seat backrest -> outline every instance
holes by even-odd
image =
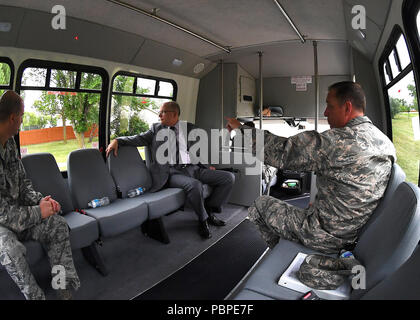
[[[383,196],[380,200],[378,205],[367,222],[360,231],[359,235],[363,234],[364,231],[372,224],[376,221],[377,217],[380,216],[391,200],[395,191],[399,185],[401,183],[405,180],[406,176],[403,170],[398,164],[394,163],[392,167],[391,174],[388,183],[387,187]]]
[[[73,151],[69,154],[67,162],[68,174],[68,181],[74,204],[79,209],[83,209],[88,207],[88,202],[94,199],[98,199],[104,197],[108,197],[111,203],[117,198],[115,185],[102,156],[98,149],[81,149]]]
[[[395,272],[366,293],[362,298],[364,300],[394,300],[398,299],[403,300],[420,300],[420,247],[417,248],[411,257]]]
[[[152,185],[152,179],[150,173],[140,155],[137,148],[129,146],[122,146],[118,148],[118,154],[116,158],[113,153],[110,154],[107,160],[110,172],[114,180],[117,190],[121,192],[123,198],[127,197],[127,191],[139,187],[146,188],[146,191],[150,189]]]
[[[55,159],[51,153],[37,153],[35,154],[29,154],[23,157],[22,160],[26,173],[27,178],[31,180],[33,186],[36,191],[41,192],[44,196],[51,195],[53,199],[59,202],[63,213],[72,212],[74,208],[71,198],[69,188],[60,171]]]
[[[383,211],[377,218],[374,224],[370,225],[361,236],[354,250],[354,254],[358,260],[362,263],[366,270],[366,289],[369,290],[385,278],[397,270],[411,255],[419,242],[420,236],[420,189],[412,183],[404,182],[399,185]],[[352,294],[352,298],[357,298],[366,293],[366,290],[354,290]]]

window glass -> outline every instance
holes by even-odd
[[[48,90],[27,90],[23,89],[21,93],[25,106],[25,112],[19,135],[22,155],[43,152],[52,153],[61,171],[67,170],[67,157],[71,151],[84,148],[98,148],[99,110],[101,93],[88,93],[72,91]],[[71,72],[59,70],[51,70],[51,81],[61,88],[68,88],[74,86],[76,72]],[[46,69],[38,68],[29,68],[24,71],[27,79],[26,83],[30,85],[36,84],[40,85],[40,80],[46,73]],[[87,87],[97,87],[98,78],[94,76],[86,76],[83,83]]]
[[[413,72],[410,73],[390,88],[388,91],[391,112],[393,137],[393,142],[397,152],[397,162],[402,168],[407,176],[406,180],[416,184],[418,183],[420,151],[420,137],[419,120],[418,105],[415,82]]]
[[[417,20],[416,18],[417,26],[417,30],[420,38],[420,10],[417,15]]]
[[[115,92],[128,93],[133,93],[134,77],[127,76],[123,75],[119,75],[115,77],[113,84],[113,91]]]
[[[156,94],[155,93],[156,80],[141,78],[137,78],[137,87],[136,94],[152,95]]]
[[[401,65],[401,68],[404,70],[411,62],[411,61],[406,43],[404,36],[403,37],[402,33],[396,45],[397,50]]]
[[[11,70],[10,66],[6,63],[1,63],[0,61],[0,85],[10,85],[11,79]]]
[[[50,87],[55,88],[64,88],[73,89],[75,88],[76,78],[76,72],[72,71],[62,70],[57,70],[53,69],[52,71],[51,69]]]
[[[161,81],[159,83],[159,90],[158,95],[160,96],[173,97],[173,84],[169,82],[165,82]]]
[[[26,68],[23,73],[22,80],[21,84],[23,85],[21,86],[41,87],[45,87],[47,69],[43,68]]]
[[[397,64],[395,58],[395,50],[392,50],[392,51],[389,57],[390,67],[391,65],[392,77],[395,78],[401,72],[398,69]]]
[[[100,75],[91,73],[82,73],[81,76],[81,81],[80,88],[82,89],[101,90],[102,86],[102,79]]]

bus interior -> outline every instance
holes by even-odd
[[[81,281],[81,288],[73,295],[76,300],[258,300],[298,299],[303,293],[279,291],[277,281],[291,261],[276,262],[273,255],[282,248],[269,249],[248,217],[248,208],[259,196],[266,194],[302,208],[307,208],[316,197],[316,175],[312,172],[301,172],[267,167],[260,162],[232,161],[237,153],[241,159],[249,152],[246,145],[237,145],[233,135],[226,139],[215,137],[211,144],[217,143],[219,154],[208,162],[218,169],[228,170],[235,175],[235,184],[229,200],[218,216],[227,221],[224,227],[211,227],[212,239],[202,240],[196,231],[197,218],[180,192],[162,191],[163,195],[144,194],[148,202],[149,218],[135,224],[134,219],[114,215],[106,227],[98,225],[92,217],[86,225],[78,220],[83,211],[77,194],[103,188],[110,180],[118,201],[123,201],[112,172],[102,172],[99,168],[110,169],[104,151],[113,138],[145,133],[152,124],[159,121],[159,107],[166,101],[177,101],[181,108],[180,119],[193,123],[207,132],[225,130],[227,118],[231,117],[286,138],[307,130],[325,131],[330,129],[324,113],[328,86],[340,81],[356,81],[364,88],[367,102],[366,116],[395,144],[400,175],[409,195],[398,198],[402,205],[395,207],[394,199],[383,205],[384,211],[410,212],[412,219],[399,240],[390,236],[388,260],[382,262],[389,272],[373,280],[367,272],[367,298],[420,298],[420,254],[416,248],[420,239],[419,184],[420,136],[417,85],[420,79],[420,2],[413,0],[140,0],[0,0],[0,94],[12,89],[24,98],[25,112],[20,132],[15,137],[28,177],[40,188],[66,203],[75,265]],[[47,257],[40,244],[26,241],[27,259],[38,284],[45,290],[47,299],[57,299],[51,284],[53,278]],[[71,155],[80,150],[95,150],[101,157],[74,165],[88,178],[80,185],[70,176]],[[4,268],[0,266],[0,300],[25,300],[23,296]],[[141,171],[146,177],[149,156],[147,148],[140,147],[135,155],[138,167],[129,161],[127,179],[133,179]],[[391,285],[382,282],[396,275],[403,280],[406,271],[413,280],[389,296],[385,294]],[[35,164],[33,155],[41,155],[47,160]],[[351,294],[345,298],[359,299],[362,294]],[[297,253],[289,248],[285,257]],[[220,163],[223,154],[230,160]],[[389,259],[395,262],[391,268],[387,265]],[[371,287],[377,290],[369,296]]]

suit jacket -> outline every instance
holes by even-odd
[[[168,180],[170,171],[170,163],[161,164],[157,161],[156,156],[157,151],[160,146],[165,143],[167,139],[160,141],[156,140],[158,132],[162,129],[167,130],[167,126],[164,126],[160,123],[154,123],[148,131],[138,135],[122,137],[117,138],[118,144],[120,146],[128,145],[131,146],[148,146],[151,156],[151,160],[149,168],[152,178],[152,187],[150,191],[154,192],[162,189]],[[191,123],[187,122],[187,136],[191,130],[198,128]],[[188,137],[184,137],[187,144],[187,150],[197,142],[195,141],[188,141]],[[190,155],[192,161],[194,161],[194,157]],[[204,167],[200,162],[198,165]]]

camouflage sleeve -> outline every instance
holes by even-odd
[[[4,198],[0,198],[0,224],[8,229],[17,233],[21,232],[27,229],[32,227],[40,222],[42,218],[41,214],[40,205],[30,206],[10,205]]]
[[[330,146],[329,140],[319,133],[315,131],[307,131],[288,138],[282,137],[272,134],[268,131],[264,131],[244,126],[239,128],[252,130],[252,146],[253,152],[263,163],[277,168],[301,171],[317,171],[321,167]],[[263,140],[258,138],[258,134],[262,135],[263,132]]]
[[[31,180],[26,178],[26,174],[23,165],[21,161],[19,161],[19,183],[20,181],[19,190],[19,200],[20,204],[28,206],[33,206],[38,205],[43,196],[41,193],[34,190]]]

